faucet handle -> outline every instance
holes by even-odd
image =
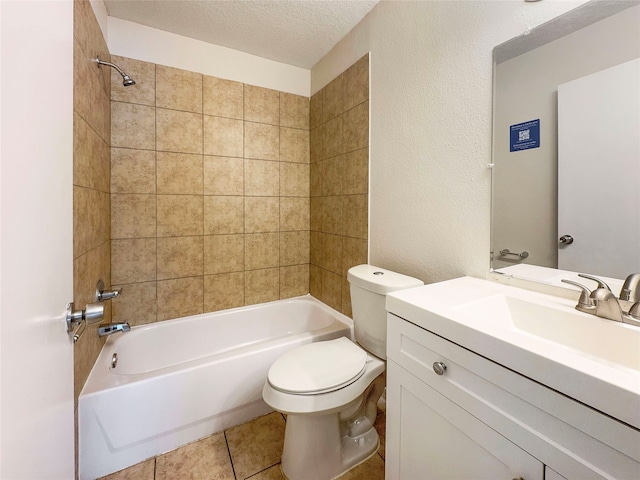
[[[626,279],[622,287],[620,294],[620,299],[632,302],[640,302],[640,273],[635,273],[629,275]]]
[[[591,291],[585,286],[579,283],[565,279],[561,279],[562,282],[576,286],[581,289],[581,293],[579,298],[578,303],[575,308],[580,311],[587,313],[592,313],[596,307],[594,301],[591,297]]]
[[[122,288],[113,290],[105,291],[104,288],[105,288],[103,280],[99,280],[96,286],[96,296],[95,294],[96,301],[102,302],[106,300],[109,300],[116,297],[120,295],[122,291]]]
[[[594,276],[586,274],[579,273],[578,276],[584,278],[595,281],[598,285],[598,288],[603,288],[611,292],[611,288],[602,280]]]

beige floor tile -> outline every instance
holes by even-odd
[[[339,477],[339,480],[384,480],[385,476],[385,464],[381,456],[376,453],[366,461]]]
[[[155,480],[235,480],[225,440],[224,434],[220,433],[206,438],[157,457],[156,472]]]
[[[154,480],[154,472],[156,459],[153,458],[125,469],[101,478],[100,480]]]
[[[275,412],[225,431],[237,480],[243,480],[259,472],[280,462],[284,440],[285,423],[281,414]]]
[[[281,470],[281,465],[277,464],[250,477],[246,480],[287,480]]]
[[[378,433],[380,441],[380,446],[378,452],[384,460],[386,458],[385,454],[386,434],[385,436],[386,430],[386,417],[385,413],[379,413],[374,424],[375,429]]]

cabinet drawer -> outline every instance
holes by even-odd
[[[422,381],[562,475],[570,479],[603,478],[640,479],[640,432],[493,362],[389,313],[388,320],[388,357]],[[435,374],[433,366],[435,362],[442,362],[447,367],[442,375]]]

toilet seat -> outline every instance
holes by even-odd
[[[274,389],[286,393],[300,395],[314,395],[331,392],[342,388],[354,382],[363,375],[366,369],[367,353],[361,348],[344,336],[335,340],[325,341],[303,345],[290,351],[279,358],[271,367],[268,374],[268,382]]]

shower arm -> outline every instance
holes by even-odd
[[[114,64],[110,62],[102,61],[99,57],[95,59],[98,64],[99,69],[101,65],[105,65],[111,67],[115,69],[119,72],[121,76],[125,77],[127,75],[121,68]]]

